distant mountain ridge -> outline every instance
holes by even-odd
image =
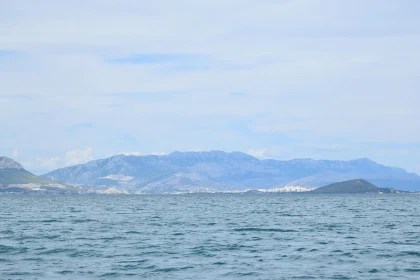
[[[274,188],[295,185],[312,188],[317,188],[333,183],[359,178],[363,178],[381,187],[413,191],[420,191],[420,176],[399,168],[389,167],[376,163],[366,158],[348,161],[301,159],[296,159],[287,161],[271,160],[260,160],[250,155],[239,152],[207,151],[209,152],[176,152],[162,156],[151,155],[141,156],[133,156],[119,155],[104,159],[92,161],[84,164],[63,168],[48,173],[42,176],[57,182],[95,188],[102,187],[113,187],[126,189],[131,192],[152,193],[183,192],[193,192]]]

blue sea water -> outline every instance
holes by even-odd
[[[0,279],[228,279],[420,279],[420,195],[308,195],[286,194],[281,195],[243,194],[151,195],[13,195],[1,194],[0,199]]]

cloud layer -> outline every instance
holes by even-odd
[[[266,1],[207,1],[74,1],[30,0],[5,2],[0,12],[0,112],[0,153],[8,155],[15,149],[14,157],[31,163],[31,169],[39,173],[58,167],[85,161],[102,157],[124,151],[146,154],[158,151],[218,149],[248,151],[257,155],[285,159],[300,157],[343,159],[365,157],[417,171],[420,152],[419,110],[420,70],[420,20],[417,15],[420,5],[416,0],[383,0],[361,1],[310,0]],[[37,167],[35,158],[50,159]],[[84,147],[92,147],[89,153]]]

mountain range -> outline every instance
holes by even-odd
[[[280,188],[286,186],[300,186],[310,188],[316,188],[338,182],[361,178],[365,179],[381,188],[392,188],[407,191],[420,191],[420,177],[416,174],[407,172],[403,169],[381,165],[365,158],[347,161],[302,159],[297,159],[286,161],[272,160],[260,160],[250,155],[239,152],[207,151],[209,152],[175,152],[164,156],[149,155],[143,156],[119,155],[82,164],[59,169],[48,173],[41,177],[58,183],[76,185],[89,188],[106,188],[110,187],[140,193],[204,192],[238,190]]]

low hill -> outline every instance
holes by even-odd
[[[22,165],[15,161],[9,158],[5,157],[0,157],[0,192],[5,192],[46,191],[62,192],[63,191],[74,191],[77,189],[61,184],[59,184],[50,180],[33,174],[24,169]]]
[[[351,194],[372,193],[398,193],[399,191],[389,188],[379,188],[367,181],[362,179],[355,179],[357,180],[352,180],[331,184],[311,191],[311,193],[326,194]]]

